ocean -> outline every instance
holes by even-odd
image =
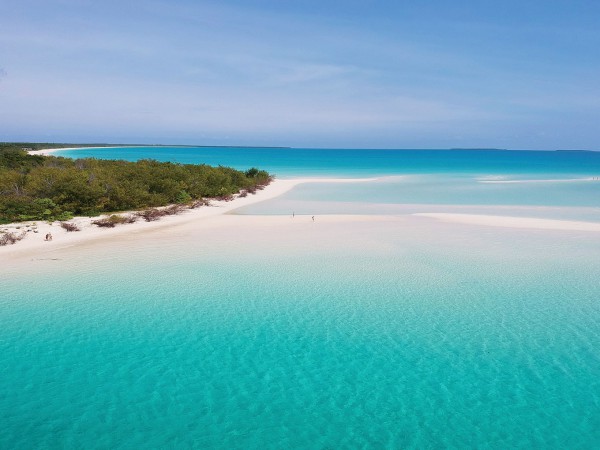
[[[241,169],[257,166],[280,176],[360,176],[410,174],[488,174],[517,175],[554,174],[566,176],[585,175],[600,176],[600,156],[599,152],[579,151],[515,151],[493,150],[426,150],[330,149],[215,147],[152,147],[127,147],[97,148],[57,151],[56,156],[75,157],[89,157],[126,160],[151,159],[184,163],[203,163],[213,165],[223,165]]]
[[[600,232],[532,229],[449,223],[413,214],[436,212],[600,222],[600,153],[577,152],[267,149],[239,148],[143,148],[60,151],[67,157],[142,158],[263,168],[283,177],[378,177],[374,182],[301,184],[283,196],[243,208],[208,227],[181,226],[68,248],[54,255],[6,264],[0,275],[0,386],[1,448],[491,448],[596,448],[600,440]]]

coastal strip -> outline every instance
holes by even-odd
[[[284,194],[296,186],[303,183],[350,183],[375,181],[379,178],[299,178],[297,179],[276,179],[262,190],[258,190],[254,195],[236,196],[233,200],[227,201],[210,200],[210,206],[184,210],[181,214],[163,217],[158,221],[145,222],[139,219],[136,223],[119,225],[113,228],[101,228],[91,223],[97,220],[108,217],[108,214],[95,217],[76,217],[68,222],[76,225],[80,231],[74,232],[69,232],[62,228],[59,221],[50,223],[42,221],[14,223],[0,226],[0,230],[17,234],[25,232],[24,239],[12,245],[0,246],[0,262],[9,261],[13,258],[41,253],[75,245],[94,240],[108,239],[115,236],[129,233],[133,234],[155,229],[169,227],[225,214],[233,211],[238,208],[268,200]],[[45,236],[49,233],[53,236],[51,241],[46,241]],[[132,211],[116,213],[121,214],[135,213]]]
[[[113,148],[108,146],[103,146],[101,147],[72,147],[54,148],[50,149],[30,150],[27,151],[28,154],[33,155],[47,156],[60,151],[69,150],[87,150],[108,149]]]

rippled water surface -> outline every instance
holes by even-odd
[[[402,448],[406,447],[595,448],[600,443],[600,237],[594,232],[523,230],[448,224],[400,213],[354,219],[316,217],[314,224],[307,216],[283,217],[275,200],[261,204],[272,217],[257,225],[249,216],[227,216],[213,227],[180,226],[61,250],[46,257],[21,259],[2,267],[0,306],[0,448]],[[332,204],[348,203],[363,191],[306,185],[306,190],[291,191],[286,201],[318,202],[325,195],[324,215]],[[367,190],[392,208],[399,208],[387,188],[377,194],[371,185]],[[412,185],[422,205],[430,196]],[[457,198],[459,188],[441,195]]]

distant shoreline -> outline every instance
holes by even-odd
[[[352,151],[356,150],[373,151],[461,151],[478,152],[482,151],[501,152],[562,152],[585,153],[600,153],[600,149],[596,150],[586,149],[519,149],[497,148],[460,147],[448,148],[363,148],[323,147],[303,147],[281,146],[227,145],[196,145],[184,144],[180,145],[174,144],[63,144],[69,146],[38,149],[30,149],[26,146],[33,144],[39,145],[39,143],[12,143],[15,145],[20,146],[32,154],[50,154],[57,151],[66,150],[102,149],[117,148],[192,148],[253,149],[282,149]],[[48,143],[48,145],[63,145],[61,144],[54,144]]]
[[[271,149],[290,149],[293,147],[285,147],[281,146],[275,147],[245,146],[222,146],[192,145],[174,145],[152,144],[100,144],[96,145],[71,147],[63,147],[33,150],[28,148],[27,153],[34,155],[49,155],[56,152],[66,150],[93,150],[117,148],[145,148],[149,147],[158,148],[235,148],[264,149],[262,148]]]
[[[97,149],[112,148],[110,147],[66,147],[62,148],[53,148],[49,149],[31,150],[27,150],[27,152],[31,155],[40,155],[45,156],[50,155],[56,152],[66,150],[78,150]]]

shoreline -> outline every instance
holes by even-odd
[[[46,149],[32,150],[28,150],[27,153],[31,155],[36,155],[47,156],[59,151],[68,150],[79,150],[100,149],[104,149],[112,147],[102,146],[100,147],[68,147],[60,148]]]
[[[132,224],[124,224],[111,228],[104,228],[93,225],[92,221],[112,215],[108,214],[92,217],[76,217],[65,222],[74,223],[79,227],[81,231],[73,232],[68,232],[60,227],[60,220],[49,223],[42,221],[31,221],[0,225],[0,229],[18,234],[27,229],[25,238],[11,245],[0,246],[0,261],[23,256],[27,254],[52,251],[100,239],[107,239],[125,234],[133,234],[205,219],[230,213],[239,208],[264,201],[269,200],[284,194],[299,184],[308,183],[343,183],[366,182],[374,181],[379,178],[300,178],[298,179],[276,179],[263,189],[258,191],[253,195],[242,197],[236,196],[232,201],[225,201],[211,200],[211,206],[204,206],[194,209],[188,209],[177,215],[163,217],[158,221],[147,222],[141,219]],[[52,233],[53,241],[44,241],[46,233]],[[135,213],[134,211],[113,212],[118,215]],[[38,233],[32,232],[34,223]]]
[[[388,178],[386,177],[356,178],[305,178],[294,178],[276,179],[263,189],[245,197],[236,196],[230,202],[211,200],[211,206],[203,206],[196,209],[188,209],[177,215],[163,217],[157,221],[147,222],[140,218],[136,223],[118,225],[114,228],[102,228],[92,224],[92,221],[111,215],[105,214],[94,217],[76,217],[66,222],[76,224],[81,230],[77,232],[68,232],[61,228],[59,220],[50,224],[44,221],[34,221],[0,225],[0,229],[18,234],[25,230],[29,229],[24,239],[11,245],[0,246],[0,261],[48,252],[124,235],[135,235],[149,231],[191,223],[201,224],[210,218],[227,214],[234,217],[237,209],[281,196],[300,184],[309,183],[348,183],[371,182]],[[436,205],[430,205],[425,211],[389,217],[433,221],[466,226],[511,228],[515,229],[600,232],[600,223],[572,220],[563,220],[501,215],[494,210],[482,214],[477,211],[473,213],[455,213],[436,211]],[[66,149],[31,150],[31,154],[47,154]],[[53,241],[44,241],[46,233],[52,233]],[[136,211],[114,212],[114,214],[130,214]],[[483,182],[504,182],[507,180],[483,180]],[[33,222],[36,224],[37,232],[33,232]],[[411,175],[391,176],[404,178]],[[73,150],[84,148],[67,148]],[[339,216],[334,214],[327,217]]]

